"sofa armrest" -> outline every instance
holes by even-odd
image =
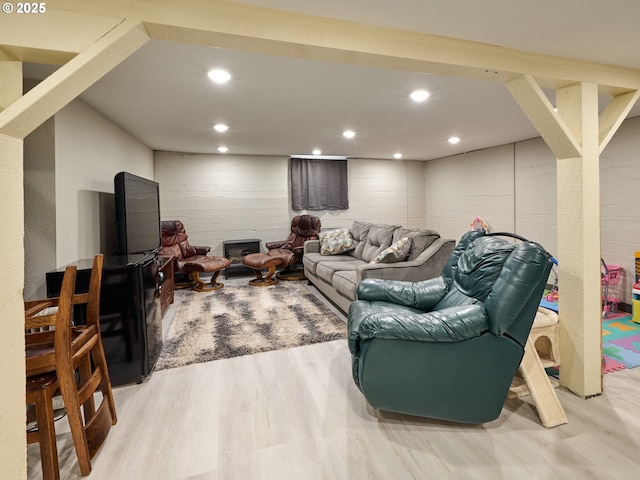
[[[462,341],[477,337],[490,330],[489,320],[483,305],[462,305],[422,314],[410,311],[400,310],[393,312],[388,308],[377,309],[366,302],[357,301],[352,304],[349,314],[350,318],[362,316],[357,322],[350,323],[350,328],[348,341],[351,353],[357,356],[359,352],[359,341],[375,338],[379,339],[402,340],[425,342],[449,343]]]
[[[374,279],[365,279],[358,285],[357,296],[358,300],[375,301],[380,301],[408,306],[414,308],[424,311],[429,311],[438,303],[447,292],[448,288],[446,283],[442,277],[435,278],[419,282],[414,282]]]
[[[357,275],[356,282],[359,283],[363,280],[369,278],[377,278],[385,280],[398,280],[415,282],[440,276],[443,269],[448,259],[455,247],[455,241],[450,239],[445,239],[439,238],[428,247],[414,260],[391,263],[387,263],[367,264],[361,265],[356,269]]]
[[[306,240],[304,244],[304,252],[305,254],[310,253],[320,253],[320,241],[318,240]]]

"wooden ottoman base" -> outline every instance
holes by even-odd
[[[217,290],[223,288],[224,284],[217,282],[217,280],[220,274],[220,270],[213,272],[210,282],[210,286],[207,286],[205,282],[200,279],[199,272],[196,271],[192,273],[193,278],[195,283],[196,284],[192,286],[192,290],[200,292],[204,292]]]
[[[184,273],[189,274],[193,280],[192,286],[192,290],[199,292],[206,292],[221,289],[224,285],[217,281],[221,271],[230,266],[230,260],[224,257],[210,256],[203,256],[192,262],[186,262],[183,268]],[[210,285],[207,285],[200,277],[200,273],[211,273]]]
[[[270,256],[264,253],[253,253],[243,257],[243,264],[247,266],[253,270],[257,278],[248,283],[253,286],[270,286],[278,283],[277,278],[274,278],[275,270],[278,265],[282,264],[283,260],[278,257]],[[262,270],[264,269],[268,269],[267,275],[263,277]]]
[[[293,254],[286,251],[286,255],[279,252],[270,251],[269,253],[255,253],[247,255],[243,257],[243,264],[254,270],[256,278],[248,283],[253,286],[270,286],[278,283],[278,279],[274,277],[276,267],[289,261]],[[266,276],[263,276],[262,270],[268,269]]]

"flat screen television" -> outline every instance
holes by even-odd
[[[114,178],[117,237],[116,253],[120,255],[139,254],[147,254],[158,251],[161,245],[160,209],[159,204],[159,183],[127,172],[120,172]]]

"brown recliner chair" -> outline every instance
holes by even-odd
[[[183,223],[179,220],[161,221],[162,245],[160,256],[174,256],[174,271],[188,277],[190,281],[181,285],[177,285],[176,288],[192,287],[197,291],[209,291],[222,288],[224,284],[216,282],[221,271],[230,265],[230,260],[219,256],[208,256],[211,246],[192,246],[189,242]],[[200,272],[212,273],[211,286],[207,287],[200,277]]]
[[[278,278],[284,280],[300,280],[305,279],[304,271],[301,267],[304,250],[304,243],[308,240],[317,240],[320,232],[321,222],[319,218],[315,216],[305,214],[293,217],[291,225],[291,232],[286,240],[265,243],[267,250],[281,249],[290,251],[294,254],[290,261],[285,265],[283,270],[277,274]]]

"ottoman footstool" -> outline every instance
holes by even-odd
[[[278,279],[273,277],[277,266],[288,264],[293,256],[293,252],[282,249],[275,249],[265,253],[255,253],[247,255],[243,257],[243,264],[252,269],[256,275],[256,279],[250,281],[249,284],[253,286],[270,286],[278,283]],[[268,269],[267,275],[263,278],[262,269]]]
[[[183,272],[191,275],[195,283],[192,289],[199,292],[204,292],[216,290],[225,286],[217,281],[221,271],[230,266],[230,260],[226,258],[217,256],[201,256],[204,258],[198,258],[198,261],[188,261],[183,263],[182,268]],[[210,286],[207,286],[204,281],[200,279],[200,272],[207,273],[213,273],[210,282]]]

